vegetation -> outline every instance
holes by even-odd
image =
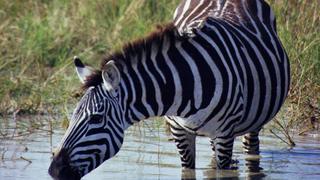
[[[305,1],[285,0],[270,0],[277,17],[277,26],[279,35],[290,59],[291,67],[291,86],[288,98],[282,110],[278,115],[272,125],[274,128],[280,130],[284,135],[287,138],[288,144],[293,145],[292,135],[297,134],[301,135],[312,130],[319,132],[320,114],[320,29],[320,16],[319,12],[320,8],[320,2],[316,0]]]
[[[0,114],[24,113],[31,114],[62,114],[67,117],[78,97],[80,83],[77,78],[72,63],[72,57],[76,55],[81,57],[86,62],[96,66],[104,55],[120,47],[125,42],[142,36],[153,29],[154,25],[171,20],[175,8],[179,2],[179,0],[87,0],[28,0],[24,1],[16,0],[1,0],[0,6]],[[275,10],[278,21],[278,31],[290,58],[292,71],[292,82],[290,94],[285,107],[277,118],[277,128],[291,129],[296,128],[303,131],[317,128],[315,124],[319,123],[320,75],[320,14],[320,3],[316,0],[307,1],[285,0],[268,0]]]

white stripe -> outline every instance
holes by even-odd
[[[192,72],[192,74],[194,78],[194,92],[193,96],[195,101],[195,108],[199,109],[202,101],[202,85],[199,71],[197,66],[192,58],[183,48],[181,44],[181,42],[180,42],[176,44],[176,47],[179,52],[180,52],[183,57],[183,58],[188,64]]]
[[[164,84],[166,84],[166,80],[163,74],[157,64],[156,57],[158,54],[158,50],[160,49],[158,44],[152,43],[151,52],[151,59],[154,65],[156,70],[160,75],[162,79],[164,82]]]
[[[191,106],[191,101],[189,100],[186,107],[185,108],[181,113],[180,115],[181,117],[185,117],[185,116],[190,110],[191,108],[190,104]]]
[[[124,91],[124,96],[122,96],[120,89],[119,91],[119,95],[120,99],[119,97],[119,102],[124,102],[120,105],[123,106],[120,108],[125,109],[127,109],[127,103],[125,102],[128,102],[128,90],[126,86],[124,81],[122,79],[120,82],[120,87],[122,87]],[[124,122],[126,122],[125,120]]]
[[[260,39],[261,37],[261,33],[257,27],[256,28],[256,23],[254,19],[252,19],[250,12],[249,13],[247,8],[244,8],[244,12],[245,12],[250,21],[250,24],[254,26],[255,29],[257,34],[255,35],[258,36]],[[241,22],[242,26],[243,27],[249,31],[249,32],[253,32],[249,29],[245,27],[248,27],[242,23]],[[244,1],[242,1],[242,2],[243,7],[247,7],[244,5]]]
[[[196,20],[201,16],[208,11],[209,8],[211,8],[211,7],[213,3],[213,1],[210,1],[210,3],[206,8],[201,11],[203,12],[198,13],[198,15],[194,18],[191,20],[191,22]],[[207,17],[209,15],[210,11],[213,11],[210,9],[208,13]]]
[[[169,68],[172,73],[173,81],[174,79],[175,88],[175,92],[174,99],[173,103],[166,113],[166,115],[176,115],[177,113],[177,111],[181,104],[182,100],[182,93],[181,84],[181,80],[178,73],[176,69],[172,63],[171,60],[168,55],[168,51],[170,47],[170,43],[168,39],[168,37],[164,37],[163,45],[162,54],[166,63],[167,63]]]
[[[183,18],[184,15],[189,8],[191,3],[191,0],[187,0],[187,1],[184,5],[182,13],[180,14],[178,20],[176,21],[176,25],[180,23],[180,22]]]
[[[198,3],[199,4],[195,7],[194,7],[192,12],[187,15],[189,16],[186,16],[183,20],[183,21],[180,25],[180,27],[184,27],[186,23],[192,24],[191,23],[193,22],[191,21],[187,22],[188,18],[194,14],[203,3],[203,0],[200,1],[202,2]]]
[[[261,22],[264,22],[263,19],[262,5],[260,1],[256,1],[257,9],[257,14]]]
[[[155,89],[155,96],[156,96],[155,98],[158,105],[158,110],[157,115],[160,115],[163,111],[162,94],[161,94],[159,85],[156,79],[153,74],[153,73],[150,72],[146,63],[146,58],[143,58],[143,59],[142,63],[146,71],[149,75],[149,76],[151,79]]]
[[[149,104],[147,103],[146,98],[147,94],[146,96],[146,88],[145,83],[139,72],[138,67],[137,68],[138,64],[133,62],[132,67],[138,77],[139,80],[141,85],[142,90],[142,94],[141,101],[144,106],[147,110],[149,116],[153,116],[155,113]],[[146,57],[145,51],[142,55],[142,65],[145,61],[146,59],[145,55]],[[136,56],[134,62],[137,62]]]
[[[129,73],[128,72],[126,68],[125,67],[124,72],[126,75],[129,81],[129,84],[131,88],[132,99],[130,103],[129,102],[129,107],[137,117],[137,118],[142,119],[143,119],[146,117],[136,109],[135,110],[134,104],[136,101],[136,92],[134,84],[131,78]]]

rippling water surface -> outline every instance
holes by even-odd
[[[240,138],[235,143],[233,159],[239,162],[235,165],[238,170],[216,171],[211,163],[212,155],[208,139],[203,137],[197,138],[197,158],[196,163],[197,169],[193,171],[182,172],[180,166],[180,160],[173,142],[168,141],[169,136],[165,132],[164,128],[154,128],[157,126],[149,120],[136,126],[132,127],[127,131],[124,144],[120,151],[117,155],[83,178],[87,180],[118,179],[216,179],[241,179],[245,178],[250,179],[257,179],[261,178],[270,179],[320,179],[320,138],[310,137],[296,138],[297,146],[289,150],[286,145],[279,140],[270,135],[266,134],[260,135],[261,143],[261,152],[260,157],[256,156],[247,156],[242,153]],[[29,179],[50,179],[47,170],[50,163],[51,153],[52,146],[56,146],[63,134],[63,130],[57,130],[52,136],[47,132],[42,130],[34,133],[28,136],[24,136],[12,138],[4,138],[0,136],[0,180]]]

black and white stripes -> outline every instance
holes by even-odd
[[[259,143],[258,134],[263,125],[273,118],[279,110],[287,95],[289,86],[289,64],[287,56],[276,33],[275,18],[269,6],[262,0],[183,0],[175,12],[173,23],[159,29],[148,37],[125,46],[121,52],[113,54],[102,62],[102,67],[100,71],[94,71],[75,60],[79,77],[85,84],[87,91],[74,112],[73,120],[62,142],[61,148],[63,155],[56,155],[51,167],[56,170],[61,158],[68,163],[63,165],[82,176],[95,168],[105,160],[113,156],[119,150],[123,140],[124,130],[133,124],[143,119],[158,116],[165,116],[171,127],[172,134],[180,154],[183,168],[195,168],[195,140],[197,135],[206,136],[211,139],[217,162],[218,168],[226,168],[230,167],[234,137],[245,135],[243,140],[245,152],[254,154],[259,153]],[[60,174],[50,173],[55,178]]]

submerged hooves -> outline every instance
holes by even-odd
[[[235,159],[236,160],[232,159],[230,163],[230,164],[221,165],[220,168],[218,165],[215,158],[213,158],[211,162],[211,166],[213,169],[220,170],[235,170],[239,169],[238,164],[239,164],[239,160]]]

